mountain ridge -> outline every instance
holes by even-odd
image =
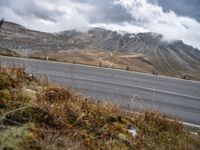
[[[113,31],[101,28],[93,28],[85,32],[82,32],[74,30],[64,31],[57,33],[48,33],[27,29],[27,28],[17,24],[9,22],[5,22],[2,27],[0,34],[0,44],[1,48],[5,48],[16,52],[20,52],[27,55],[33,55],[37,52],[48,53],[50,50],[51,52],[68,51],[73,49],[77,49],[81,50],[83,49],[100,50],[105,50],[111,52],[116,52],[127,53],[132,52],[139,53],[143,54],[145,59],[152,63],[156,71],[161,73],[166,73],[170,74],[175,72],[179,74],[184,74],[190,72],[200,73],[200,50],[191,46],[184,44],[182,40],[177,40],[173,42],[168,42],[163,40],[163,36],[161,34],[148,32],[149,33],[125,34],[121,34],[116,31]]]

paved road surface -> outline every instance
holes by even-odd
[[[27,72],[38,75],[41,77],[47,76],[49,80],[62,85],[70,87],[76,90],[80,93],[89,97],[96,100],[102,100],[111,101],[118,104],[126,107],[127,106],[134,110],[147,109],[156,109],[161,111],[167,114],[182,120],[186,122],[195,124],[200,125],[200,82],[182,80],[178,79],[164,77],[124,71],[93,67],[81,65],[77,65],[62,63],[44,61],[27,59],[6,57],[0,56],[0,63],[6,65],[14,65],[24,67],[26,68]]]

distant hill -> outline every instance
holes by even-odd
[[[39,52],[44,53],[53,52],[66,51],[74,49],[79,50],[87,49],[100,51],[103,50],[115,52],[121,52],[125,54],[130,52],[141,53],[146,61],[151,64],[154,69],[160,74],[168,75],[172,74],[174,76],[183,74],[188,74],[194,76],[200,76],[200,51],[178,40],[170,43],[163,40],[162,35],[155,33],[148,33],[130,34],[126,33],[122,34],[113,31],[107,30],[100,28],[93,28],[86,32],[79,32],[74,30],[59,32],[61,33],[53,33],[55,34],[41,32],[30,30],[20,25],[10,22],[5,22],[2,27],[0,34],[0,49],[4,48],[18,52],[24,55],[30,55],[34,56],[34,54]]]

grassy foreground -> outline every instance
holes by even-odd
[[[200,133],[191,133],[190,129],[186,129],[182,124],[175,121],[168,121],[164,115],[157,113],[159,112],[146,111],[142,114],[136,114],[132,112],[128,112],[121,109],[114,105],[91,101],[77,94],[70,90],[43,83],[24,73],[23,69],[11,68],[0,68],[0,149],[13,150],[33,149],[34,150],[63,150],[67,149],[72,150],[84,149],[105,150],[135,150],[145,149],[152,150],[163,150],[167,149],[180,150],[196,150],[200,149]],[[136,135],[134,135],[130,132],[131,128],[136,130]]]

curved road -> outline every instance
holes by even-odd
[[[0,56],[0,63],[4,65],[14,65],[22,67],[25,67],[27,72],[41,77],[47,76],[49,80],[53,82],[61,85],[70,87],[78,91],[78,92],[95,100],[100,100],[111,101],[117,104],[130,109],[137,111],[143,109],[155,109],[167,114],[171,116],[189,123],[200,125],[200,82],[190,81],[166,77],[145,74],[133,72],[130,72],[112,69],[100,68],[82,65],[69,64],[65,63],[53,62],[29,59],[21,58],[8,57]]]

